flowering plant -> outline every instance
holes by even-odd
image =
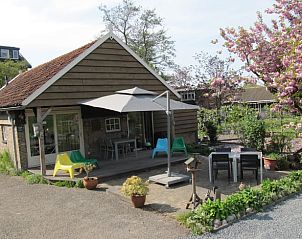
[[[87,179],[89,177],[89,173],[95,168],[95,165],[91,164],[85,164],[83,168],[86,173],[86,175]]]
[[[121,190],[122,193],[127,196],[142,196],[147,195],[147,194],[149,190],[148,183],[142,180],[140,177],[136,176],[130,176],[132,177],[128,178],[127,179],[123,184]]]

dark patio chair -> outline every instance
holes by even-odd
[[[258,155],[254,154],[241,154],[240,157],[240,173],[241,181],[243,178],[243,171],[253,171],[253,172],[255,175],[255,177],[258,185],[258,169],[260,164],[259,162]]]
[[[230,156],[227,154],[212,154],[212,181],[214,184],[214,180],[217,179],[218,171],[227,170],[228,172],[228,180],[230,180],[232,172],[232,159],[228,157]]]

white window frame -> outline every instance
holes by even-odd
[[[1,127],[2,141],[3,143],[7,143],[8,138],[7,135],[8,137],[7,132],[8,134],[7,130],[7,126],[3,125]]]
[[[12,53],[12,59],[19,59],[19,51],[17,50],[13,50]],[[16,55],[16,56],[15,57],[15,55]]]
[[[188,92],[182,92],[180,93],[183,101],[195,100],[195,93],[194,91],[190,91]]]
[[[106,132],[116,132],[121,131],[121,127],[120,118],[116,117],[112,118],[106,118],[105,121],[105,126]],[[108,128],[109,125],[109,130]]]
[[[10,57],[9,54],[9,50],[7,49],[0,49],[0,58],[7,59],[11,58]],[[6,56],[3,56],[3,54],[6,54]]]

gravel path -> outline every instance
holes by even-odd
[[[47,238],[83,238],[87,239],[92,238],[116,238],[120,239],[127,238],[183,238],[188,236],[189,232],[178,224],[176,221],[168,217],[144,210],[132,208],[131,204],[115,195],[109,194],[103,190],[95,191],[90,191],[83,189],[73,189],[63,188],[47,185],[28,185],[21,177],[11,177],[0,175],[0,239],[25,238],[38,238],[42,239]]]
[[[298,195],[279,204],[269,210],[254,215],[234,224],[231,226],[219,231],[216,233],[206,235],[198,237],[189,237],[196,239],[206,239],[210,238],[221,239],[226,239],[230,238],[235,239],[263,239],[293,239],[302,238],[302,195]]]

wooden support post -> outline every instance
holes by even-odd
[[[42,111],[41,107],[37,107],[37,121],[39,132],[38,140],[39,144],[39,148],[40,162],[41,175],[45,176],[46,174],[46,170],[45,153],[44,136],[43,121],[50,112],[51,112],[52,108],[49,108],[42,116]]]
[[[46,175],[46,170],[45,155],[44,138],[43,121],[42,116],[42,112],[41,107],[37,107],[37,121],[39,133],[38,138],[39,146],[40,164],[41,173],[43,176]]]

